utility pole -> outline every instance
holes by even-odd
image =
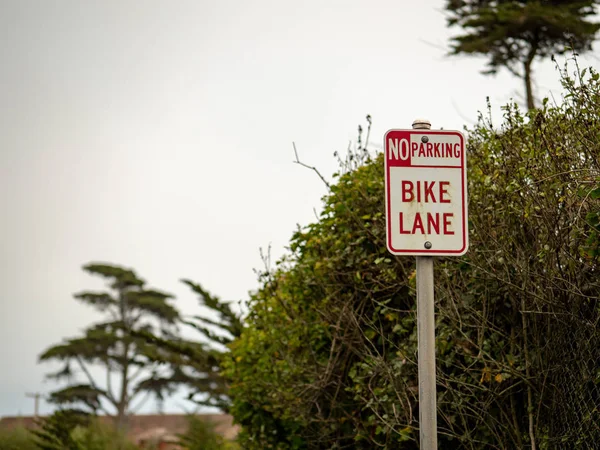
[[[34,417],[38,418],[39,412],[39,399],[43,396],[41,395],[43,394],[35,392],[37,393],[26,393],[25,395],[30,398],[34,398]]]

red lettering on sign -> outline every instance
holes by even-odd
[[[426,156],[428,157],[432,157],[433,155],[433,144],[431,142],[427,142],[426,144],[427,154]]]
[[[433,130],[391,130],[384,135],[385,171],[386,246],[392,254],[402,255],[463,255],[468,247],[468,224],[466,199],[467,189],[466,158],[465,141],[460,132]]]
[[[405,202],[412,202],[414,199],[414,195],[413,191],[414,187],[413,183],[411,181],[403,180],[402,183],[402,201]]]
[[[454,231],[449,228],[452,226],[451,220],[453,216],[453,213],[433,213],[427,212],[424,220],[422,213],[418,212],[415,215],[411,225],[406,219],[403,212],[399,212],[399,233],[411,235],[417,234],[440,234],[440,229],[442,228],[442,234],[449,235],[453,235]]]
[[[450,181],[424,181],[422,182],[419,180],[415,182],[407,180],[402,180],[401,184],[402,198],[402,202],[411,202],[415,200],[415,196],[417,202],[432,203],[451,203],[451,200],[448,189],[450,185]]]
[[[432,228],[434,228],[436,234],[439,234],[439,213],[435,213],[435,216],[433,215],[431,213],[427,213],[427,222],[428,234],[432,234]]]
[[[446,143],[445,146],[445,157],[450,158],[448,157],[452,157],[452,143]]]
[[[448,235],[455,235],[454,231],[448,228],[452,225],[450,219],[453,217],[453,213],[444,213],[443,216],[443,234]]]
[[[425,232],[423,225],[420,212],[415,215],[415,219],[414,221],[412,230],[412,234],[415,234],[417,228],[421,230],[421,234],[424,234]]]
[[[411,150],[413,158],[415,154],[415,153],[418,149],[419,144],[417,143],[419,142],[412,142],[411,145]]]
[[[435,203],[436,201],[433,191],[433,188],[435,184],[435,181],[430,183],[429,184],[426,180],[424,183],[425,189],[425,202],[427,203],[430,196],[432,198],[432,202]]]
[[[441,181],[440,183],[439,181],[440,189],[439,188],[440,196],[440,203],[449,203],[451,202],[450,198],[445,198],[448,193],[446,187],[450,185],[450,182],[446,181]]]
[[[400,211],[399,216],[400,234],[411,234],[411,232],[407,230],[404,230],[403,223],[403,213],[401,212]]]

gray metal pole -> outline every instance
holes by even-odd
[[[435,339],[434,296],[434,261],[432,256],[416,256],[417,285],[417,316],[418,338],[418,370],[419,392],[420,446],[421,450],[437,450],[437,421],[436,386]],[[412,129],[431,129],[431,124],[426,120],[414,120]]]
[[[32,398],[34,398],[34,417],[38,417],[39,413],[39,400],[42,395],[39,393],[26,393],[26,396]]]
[[[419,391],[420,439],[422,450],[437,450],[436,383],[435,340],[433,269],[433,257],[427,256],[416,256],[417,282],[417,316],[418,338],[418,367]]]

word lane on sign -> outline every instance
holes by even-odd
[[[455,131],[416,129],[418,130],[389,130],[384,137],[387,240],[388,249],[392,254],[405,255],[456,256],[463,255],[468,250],[468,225],[465,139],[461,132]]]

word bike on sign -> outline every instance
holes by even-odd
[[[466,253],[468,244],[467,186],[465,140],[461,132],[455,131],[415,129],[411,130],[390,130],[384,136],[387,243],[388,251],[398,255],[425,255],[436,256],[451,255],[458,256]]]

